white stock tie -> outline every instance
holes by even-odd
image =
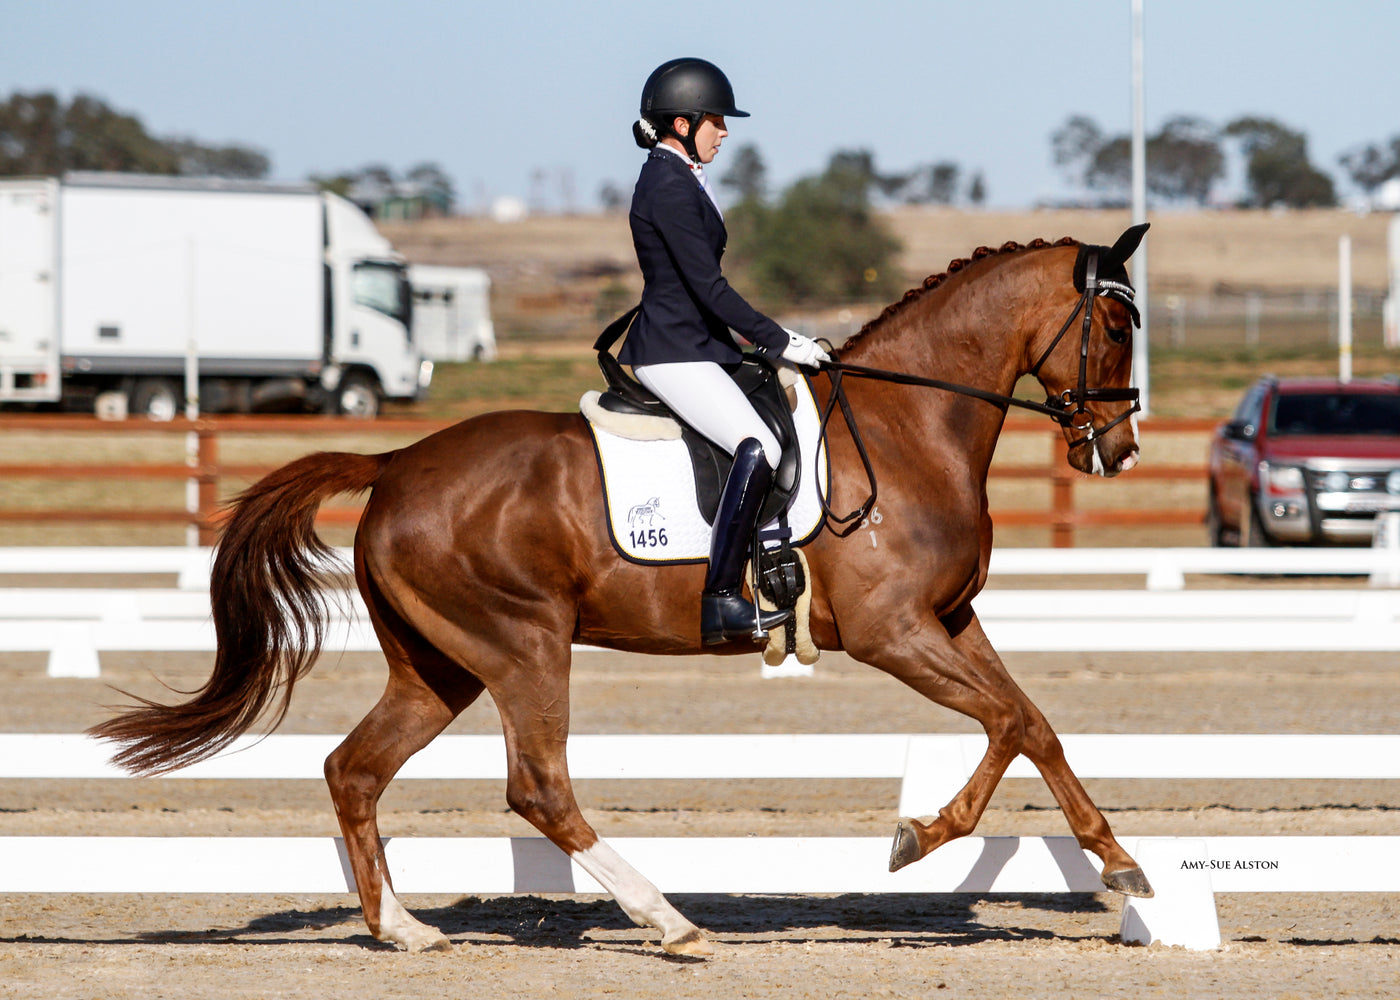
[[[701,165],[693,162],[690,163],[691,169],[699,184],[714,206],[717,213],[723,218],[723,214],[714,191]]]

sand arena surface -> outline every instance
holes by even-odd
[[[1224,949],[1213,953],[1121,946],[1116,942],[1121,902],[1107,893],[1063,895],[676,896],[672,901],[718,943],[718,955],[706,963],[665,958],[652,931],[634,927],[607,898],[408,896],[404,901],[421,918],[442,928],[457,947],[452,954],[412,956],[390,950],[368,937],[353,896],[0,895],[0,997],[493,997],[519,995],[674,997],[1066,996],[1393,996],[1400,992],[1400,896],[1385,894],[1245,894],[1217,896]],[[1061,732],[1387,733],[1400,724],[1393,655],[1016,655],[1007,658],[1013,673]],[[756,658],[657,658],[582,653],[573,672],[573,732],[971,732],[974,724],[926,702],[884,675],[837,655],[824,654],[814,678],[762,682]],[[337,832],[327,793],[318,781],[0,781],[0,835],[330,835]],[[897,783],[893,781],[578,782],[586,815],[603,836],[891,835],[896,817]],[[1092,781],[1085,782],[1118,834],[1400,834],[1396,789],[1381,781]],[[205,678],[209,659],[191,655],[108,655],[103,680],[47,679],[39,655],[0,655],[0,731],[73,732],[103,717],[114,686],[156,696],[154,675],[181,689]],[[500,782],[427,782],[393,785],[381,805],[381,831],[387,836],[533,835],[505,806]],[[384,683],[378,656],[327,656],[299,689],[283,732],[344,733],[374,703]],[[1068,829],[1040,781],[1005,780],[978,834],[1063,835]],[[498,732],[495,710],[485,697],[453,725],[452,732]]]

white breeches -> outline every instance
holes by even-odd
[[[663,401],[696,431],[732,455],[745,438],[755,438],[761,443],[768,465],[776,470],[781,454],[776,437],[758,415],[740,388],[718,363],[705,361],[668,363],[634,367],[636,379]]]

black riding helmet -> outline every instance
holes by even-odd
[[[660,138],[673,135],[680,139],[692,159],[698,159],[694,143],[695,128],[704,115],[709,114],[725,117],[749,117],[748,113],[737,109],[731,84],[720,68],[705,60],[693,57],[670,60],[654,70],[645,83],[640,102],[641,120],[634,125],[634,137],[641,148],[652,148]],[[679,136],[671,126],[676,116],[687,118],[691,125],[688,136]]]

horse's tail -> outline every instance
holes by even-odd
[[[275,700],[267,729],[275,728],[286,715],[295,682],[312,668],[322,645],[327,612],[320,584],[324,572],[335,564],[332,550],[315,535],[315,519],[320,504],[335,494],[361,492],[374,486],[391,453],[376,456],[324,452],[306,456],[269,474],[232,501],[213,565],[210,591],[217,650],[212,676],[187,702],[169,705],[138,697],[142,705],[90,729],[89,734],[122,745],[113,762],[136,774],[158,774],[208,759],[249,729]]]

